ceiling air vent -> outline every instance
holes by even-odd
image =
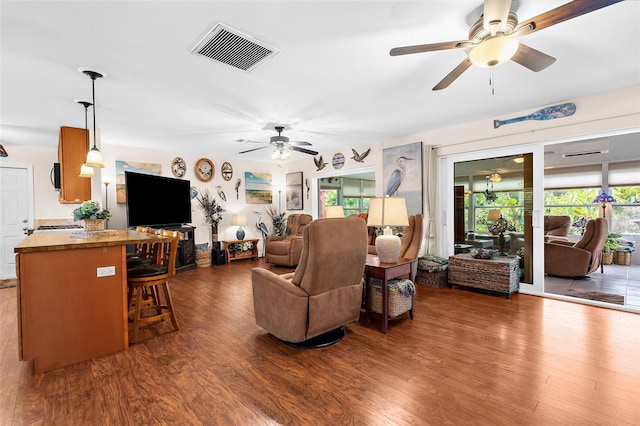
[[[570,144],[564,144],[562,147],[562,157],[565,158],[588,155],[592,155],[605,154],[609,152],[609,141],[606,139],[600,139],[586,142]]]
[[[191,52],[234,67],[248,72],[252,70],[260,64],[278,53],[277,50],[251,37],[223,24],[217,24],[192,50]]]

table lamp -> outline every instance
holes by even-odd
[[[613,203],[618,201],[611,195],[610,195],[603,191],[603,192],[594,198],[592,202],[595,203],[601,203],[602,211],[602,217],[606,219],[606,208],[609,203]]]
[[[498,218],[494,219],[493,223],[490,228],[490,232],[495,235],[495,234],[499,234],[499,239],[500,253],[501,257],[506,255],[505,249],[506,243],[504,236],[504,231],[516,231],[515,227],[513,223],[502,217],[500,210],[491,210],[488,216],[488,220],[490,220],[490,217],[495,217],[495,213],[492,212],[497,212],[499,216]]]
[[[238,226],[238,228],[236,232],[236,239],[239,240],[243,240],[245,237],[245,232],[242,226],[246,226],[248,223],[248,219],[246,215],[244,214],[234,214],[232,217],[232,225],[234,225]]]
[[[501,216],[501,211],[497,209],[491,209],[493,210],[489,210],[487,218],[488,223],[489,222],[494,222],[499,219],[502,215]]]
[[[325,217],[328,218],[344,218],[344,211],[342,206],[338,205],[334,206],[327,206],[325,210]]]
[[[406,199],[397,197],[371,198],[367,221],[368,226],[385,226],[383,235],[377,237],[375,241],[376,251],[381,263],[396,263],[399,256],[401,245],[401,241],[400,237],[393,235],[390,226],[409,226],[405,200]]]

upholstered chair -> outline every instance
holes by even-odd
[[[293,214],[288,216],[286,231],[284,236],[280,236],[270,235],[266,237],[265,250],[265,260],[269,263],[284,266],[292,267],[298,264],[302,250],[303,242],[303,230],[312,222],[312,216],[307,214]]]
[[[304,230],[302,255],[295,272],[279,275],[260,267],[252,269],[252,279],[254,310],[256,323],[277,338],[286,342],[303,345],[307,343],[324,340],[321,336],[341,335],[343,331],[342,326],[358,320],[362,301],[363,277],[367,254],[367,229],[365,221],[356,217],[346,218],[326,218],[314,220]]]
[[[608,225],[606,220],[602,218],[587,221],[584,233],[581,239],[574,244],[567,241],[552,241],[544,243],[545,274],[563,277],[583,277],[595,271],[601,264],[603,247],[607,238],[608,230]]]
[[[544,215],[544,229],[545,241],[558,240],[563,240],[567,241],[569,239],[567,237],[570,229],[571,223],[571,216]]]

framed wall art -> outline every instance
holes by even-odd
[[[161,164],[149,163],[133,162],[118,160],[116,160],[116,202],[119,204],[126,204],[125,171],[155,175],[161,175]]]
[[[246,204],[272,204],[272,175],[269,173],[261,173],[245,172],[245,188]]]
[[[415,143],[389,148],[383,150],[383,196],[400,197],[405,198],[408,214],[412,215],[423,212],[422,192],[422,142]]]
[[[295,172],[286,174],[286,210],[303,210],[303,172]]]

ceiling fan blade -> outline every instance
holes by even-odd
[[[579,0],[575,0],[543,13],[531,19],[525,20],[516,27],[514,31],[517,35],[526,35],[548,27],[577,17],[617,3],[624,0],[597,0],[591,1]]]
[[[511,59],[515,62],[535,72],[538,72],[553,64],[557,60],[555,58],[535,49],[521,43],[520,44],[515,54]]]
[[[292,150],[302,152],[310,155],[314,155],[314,156],[318,154],[318,152],[294,146],[293,146],[288,147]]]
[[[473,43],[467,40],[463,41],[454,41],[437,43],[417,45],[413,46],[398,47],[391,49],[390,54],[391,56],[395,56],[418,53],[459,48],[463,48],[467,47]]]
[[[504,31],[510,11],[511,4],[511,0],[484,0],[483,25],[484,29],[490,32],[493,37],[499,31]]]
[[[255,141],[246,139],[237,139],[236,142],[243,143],[267,143],[265,142]]]
[[[311,146],[312,144],[308,142],[304,141],[290,141],[287,143],[291,145],[302,146]]]
[[[239,154],[247,153],[250,152],[267,148],[268,146],[267,144],[266,146],[255,148],[239,152]]]
[[[433,91],[441,90],[446,88],[454,81],[465,71],[469,68],[472,64],[469,58],[467,57],[446,76],[435,86],[433,87]]]

